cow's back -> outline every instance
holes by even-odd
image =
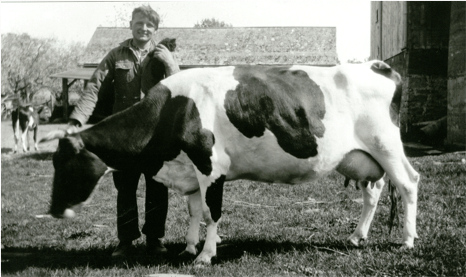
[[[371,133],[374,122],[390,120],[388,110],[395,86],[392,81],[372,71],[369,64],[338,66],[329,68],[300,66],[285,67],[263,66],[246,66],[198,69],[179,73],[179,76],[161,81],[175,94],[183,94],[193,99],[200,113],[203,128],[213,133],[215,140],[213,161],[220,166],[216,175],[227,174],[228,180],[240,178],[271,182],[295,183],[318,178],[335,168],[347,153],[354,149],[369,150],[365,144],[366,135]],[[358,128],[367,128],[359,138],[361,132]]]

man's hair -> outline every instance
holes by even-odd
[[[157,12],[154,10],[149,6],[147,6],[143,5],[134,9],[132,13],[132,19],[134,19],[135,14],[139,13],[145,17],[149,18],[149,20],[153,23],[154,23],[156,31],[158,28],[160,18]]]

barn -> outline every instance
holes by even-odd
[[[402,138],[404,142],[425,142],[438,145],[443,145],[447,148],[466,148],[466,15],[466,2],[451,2],[447,1],[433,2],[420,2],[402,1],[392,2],[378,1],[371,3],[371,49],[370,58],[383,60],[389,64],[401,74],[404,81],[400,121]]]
[[[175,55],[181,70],[196,67],[248,64],[301,64],[319,66],[332,66],[338,63],[336,48],[336,27],[231,27],[229,28],[159,28],[154,39],[159,41],[167,37],[176,38],[177,46]],[[132,37],[130,28],[105,27],[98,27],[94,33],[79,63],[79,67],[50,76],[62,79],[63,95],[64,100],[63,113],[66,121],[69,113],[66,103],[69,87],[77,80],[84,80],[85,85],[100,62],[110,50],[126,39]]]

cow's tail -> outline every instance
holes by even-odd
[[[63,138],[68,135],[68,132],[66,130],[62,130],[58,129],[60,130],[54,130],[50,132],[40,139],[39,143],[41,143],[49,141],[56,139],[59,139]]]
[[[395,219],[396,217],[397,225],[399,224],[398,199],[399,197],[396,191],[396,187],[392,184],[391,180],[389,179],[388,185],[389,195],[391,202],[390,215],[388,225],[389,223],[389,235],[390,235],[394,225]]]

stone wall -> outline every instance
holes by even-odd
[[[448,67],[448,106],[447,129],[447,136],[445,145],[458,146],[462,148],[466,148],[466,2],[452,2],[451,13],[450,38],[449,44]]]
[[[402,76],[403,90],[400,108],[400,130],[403,141],[418,141],[424,139],[422,134],[416,124],[422,122],[437,120],[447,115],[447,97],[448,93],[447,86],[447,54],[445,51],[433,50],[407,50],[385,61]],[[446,134],[435,139],[444,139]]]

